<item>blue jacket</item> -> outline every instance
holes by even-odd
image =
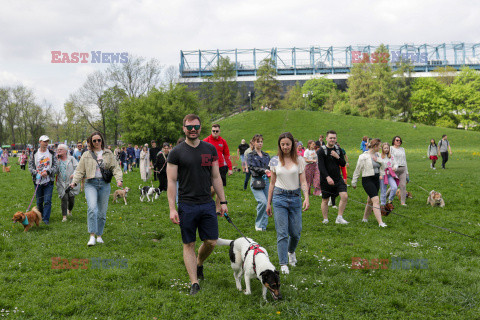
[[[132,147],[128,147],[127,150],[128,159],[135,159],[135,149]]]
[[[262,157],[259,156],[255,150],[248,154],[248,158],[247,163],[248,163],[248,167],[252,175],[252,177],[261,177],[265,174],[265,170],[269,169],[270,157],[267,153],[262,151]]]

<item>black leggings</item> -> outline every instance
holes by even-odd
[[[442,168],[445,168],[445,165],[448,160],[448,151],[446,152],[441,152],[442,162]]]
[[[61,200],[62,217],[63,216],[67,216],[67,208],[68,210],[69,211],[73,211],[72,210],[74,206],[74,196],[70,196],[70,195],[66,193]]]
[[[365,191],[370,198],[377,196],[380,188],[379,174],[377,172],[374,176],[362,177],[362,185]]]

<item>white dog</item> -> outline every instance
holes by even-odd
[[[146,196],[147,198],[147,202],[152,201],[153,203],[154,198],[157,200],[161,192],[159,188],[149,187],[151,186],[144,186],[142,189],[141,185],[139,185],[139,189],[141,193],[140,197],[140,201],[144,202],[143,201]],[[150,201],[150,197],[151,195],[152,199]]]
[[[242,291],[241,276],[244,275],[245,285],[245,294],[251,294],[250,280],[255,277],[261,281],[262,285],[262,294],[264,299],[266,300],[267,289],[269,290],[275,300],[281,299],[280,286],[280,280],[279,273],[269,259],[268,254],[265,248],[261,247],[251,239],[242,237],[235,240],[218,239],[217,245],[224,246],[229,245],[230,249],[229,253],[237,289]]]

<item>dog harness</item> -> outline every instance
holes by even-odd
[[[255,257],[258,253],[262,253],[265,254],[265,253],[260,247],[258,244],[251,244],[247,251],[246,251],[244,259],[245,260],[250,250],[253,250],[253,269],[256,275],[256,268]],[[243,266],[242,267],[243,269]]]
[[[21,225],[27,226],[29,224],[27,215],[25,215],[25,219],[21,222],[23,224]]]

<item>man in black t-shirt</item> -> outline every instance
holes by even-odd
[[[186,140],[178,145],[169,153],[167,161],[167,172],[168,186],[167,190],[170,212],[170,220],[174,223],[180,225],[183,247],[184,262],[192,284],[190,294],[195,295],[200,289],[198,280],[203,278],[203,264],[206,258],[212,253],[218,238],[218,223],[215,203],[211,198],[211,185],[220,199],[221,209],[219,213],[222,217],[227,211],[227,204],[224,193],[222,180],[220,175],[217,152],[214,146],[198,139],[201,131],[201,123],[198,115],[190,114],[183,119],[183,130],[186,135]],[[203,243],[199,248],[197,258],[195,252],[196,229]],[[175,207],[176,189],[177,179],[179,183],[178,212]]]
[[[247,166],[245,164],[246,158],[245,160],[244,155],[245,151],[250,147],[248,146],[250,145],[246,144],[245,139],[242,139],[240,144],[237,149],[237,153],[239,156],[241,162],[242,168],[242,173],[243,171],[244,173]]]
[[[157,181],[158,171],[156,167],[155,169],[156,158],[159,151],[160,153],[160,148],[157,147],[156,141],[152,140],[151,142],[151,146],[152,146],[149,150],[149,152],[150,166],[154,168],[154,172],[153,177],[154,177],[154,181]]]
[[[320,183],[322,191],[322,204],[321,204],[323,219],[324,217],[323,223],[328,223],[328,201],[331,196],[339,195],[341,200],[339,204],[338,215],[336,221],[337,224],[345,224],[349,223],[343,218],[343,213],[345,209],[348,197],[347,192],[347,187],[341,175],[340,166],[345,166],[346,164],[343,154],[338,146],[336,146],[337,136],[335,131],[331,130],[327,132],[327,144],[323,146],[317,151],[318,161],[318,165],[320,173]]]

